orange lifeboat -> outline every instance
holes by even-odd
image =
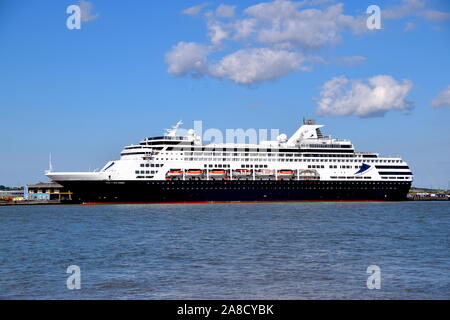
[[[277,174],[278,174],[279,177],[289,177],[293,175],[294,173],[294,171],[292,170],[288,170],[284,169],[282,170],[278,170]]]
[[[201,176],[203,174],[203,170],[199,169],[190,169],[186,171],[186,176],[195,177]]]
[[[218,177],[225,176],[227,174],[226,170],[210,170],[209,172],[210,176],[214,177]]]
[[[167,174],[167,176],[171,176],[174,177],[178,176],[182,176],[182,170],[180,169],[171,169]]]

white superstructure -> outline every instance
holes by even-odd
[[[185,136],[176,135],[181,122],[167,131],[163,136],[147,138],[134,145],[124,147],[119,160],[110,161],[98,172],[46,172],[47,176],[55,181],[86,180],[108,180],[112,181],[149,180],[223,179],[228,180],[238,179],[253,180],[291,180],[314,179],[325,181],[405,181],[412,182],[413,176],[407,164],[401,158],[381,157],[376,153],[356,152],[352,143],[348,140],[341,140],[325,136],[321,132],[322,125],[317,125],[311,120],[306,120],[300,128],[289,138],[281,134],[276,141],[264,141],[259,144],[214,144],[202,145],[199,138],[191,128]]]

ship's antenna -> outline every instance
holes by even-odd
[[[175,136],[178,129],[183,123],[181,119],[180,121],[179,121],[173,126],[169,129],[166,129],[166,135],[171,136]]]

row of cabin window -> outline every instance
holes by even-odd
[[[362,176],[354,177],[350,177],[352,176],[347,177],[339,176],[340,177],[334,176],[329,177],[332,179],[373,179],[370,177],[360,177]],[[405,177],[380,177],[383,179],[395,179],[406,180],[409,178]]]
[[[243,164],[242,163],[241,168],[268,168],[268,165],[245,165]]]
[[[153,181],[149,184],[163,185],[170,184],[175,185],[179,184],[188,185],[214,185],[217,183],[211,180],[183,180],[182,182],[177,180],[178,181]],[[227,184],[239,184],[248,185],[249,183],[252,185],[262,185],[266,184],[273,185],[275,180],[225,180],[220,183]],[[375,184],[383,184],[383,182],[377,181],[357,182],[359,181],[344,181],[346,182],[338,181],[334,181],[320,180],[315,183],[323,184],[338,185],[342,183],[351,184],[361,184],[361,183],[374,185]],[[297,181],[289,180],[284,180],[283,184],[291,185],[295,185],[303,182]],[[408,182],[396,182],[396,184],[405,184]],[[361,177],[352,177],[355,178],[363,178]],[[331,178],[337,178],[336,176]]]
[[[349,177],[341,176],[330,176],[331,179],[371,179],[373,178],[368,176],[364,177],[362,177],[358,176],[360,177],[348,176]]]
[[[231,158],[233,159],[221,158],[217,159],[211,158],[184,158],[184,161],[230,161],[235,162],[240,161],[245,162],[326,162],[328,161],[322,159],[319,161],[319,159],[307,159],[303,160],[297,159],[259,159],[237,158]],[[353,160],[329,160],[329,162],[344,162],[349,161],[353,162]]]
[[[403,179],[407,180],[410,178],[406,177],[380,177],[383,179]]]
[[[352,145],[331,144],[301,144],[300,147],[303,148],[352,148]]]
[[[163,167],[163,164],[153,164],[145,163],[147,164],[142,163],[141,162],[140,167]]]
[[[146,170],[147,171],[141,170],[142,171],[137,170],[136,169],[135,174],[155,174],[159,171],[155,171],[151,170],[152,171]]]
[[[281,157],[277,159],[273,158],[268,158],[270,159],[262,158],[251,159],[239,158],[223,158],[225,162],[226,161],[239,161],[239,159],[242,159],[242,161],[282,161],[280,162],[288,161],[293,162],[291,161],[300,162],[304,160],[294,159],[285,159]],[[225,156],[215,156],[218,157],[222,157],[220,158],[184,158],[185,161],[216,161],[221,159]],[[182,160],[184,159],[174,158],[162,158],[164,157],[158,158],[150,157],[147,159],[152,160],[165,161],[172,160],[170,161],[177,160],[175,161]],[[375,161],[366,160],[358,160],[360,161],[374,162]],[[348,156],[341,156],[343,157],[347,157],[354,158],[354,156],[346,155]],[[323,155],[323,157],[332,157],[332,155]],[[322,157],[322,155],[314,155],[314,157]],[[311,160],[307,159],[303,161],[309,161]],[[305,155],[305,157],[308,157],[308,155]],[[329,160],[331,161],[335,161],[336,160]],[[341,161],[342,160],[338,160],[336,161]],[[289,155],[286,157],[290,157]],[[396,162],[400,162],[402,161],[398,161]],[[382,162],[384,161],[379,161]]]
[[[223,152],[216,153],[208,152],[210,153],[194,152],[185,152],[185,156],[217,156],[221,157],[226,156],[226,157],[231,156],[253,156],[253,157],[257,156],[261,157],[262,156],[274,157],[278,155],[278,157],[301,157],[302,154],[278,153],[232,153],[234,154]],[[338,157],[350,157],[352,158],[357,157],[361,159],[362,155],[343,154],[303,154],[304,158],[305,157],[327,157],[331,158]],[[358,159],[357,161],[362,161],[376,163],[401,163],[401,160],[378,160]],[[166,154],[166,156],[173,155],[173,153],[165,152],[167,153],[161,152],[161,155]],[[337,160],[329,160],[334,162]],[[294,160],[297,161],[303,161],[301,160]],[[169,158],[165,158],[167,161]],[[199,157],[194,159],[200,159]],[[160,160],[158,158],[155,160]],[[161,159],[163,160],[164,158],[159,158]],[[188,159],[193,159],[192,157]],[[309,161],[308,159],[304,161]],[[336,161],[341,161],[340,159]],[[172,161],[173,158],[170,158]]]
[[[204,168],[230,168],[230,165],[226,164],[211,164],[207,165],[209,164],[204,164]]]
[[[160,152],[160,156],[172,157],[177,155],[192,156],[217,156],[221,157],[224,156],[229,157],[233,156],[235,157],[239,156],[264,157],[276,157],[280,158],[287,157],[312,157],[343,158],[362,158],[367,161],[371,161],[378,162],[378,160],[367,160],[367,158],[377,158],[377,155],[363,155],[351,153],[333,154],[328,154],[326,153],[322,154],[300,153],[238,153],[216,152],[187,152],[183,153],[165,152]],[[400,163],[400,160],[387,160],[388,163]],[[128,155],[147,154],[145,153],[130,153],[126,154],[121,155]],[[386,160],[380,160],[380,162],[386,162]],[[170,158],[166,158],[167,160]]]
[[[285,157],[317,157],[342,158],[342,157],[349,158],[364,158],[362,159],[371,158],[377,158],[377,155],[366,155],[356,154],[352,152],[340,153],[282,153],[241,153],[219,152],[186,152],[182,153],[168,152],[160,152],[161,156],[171,157],[179,155],[190,156],[199,156],[203,157],[208,156],[220,157],[224,156],[229,157],[236,157],[240,156],[251,157],[276,157],[280,158]],[[399,160],[389,160],[389,162],[392,161],[393,163],[401,161]]]
[[[209,152],[204,153],[200,152],[185,152],[183,156],[211,156],[220,157],[224,156],[229,157],[236,157],[240,156],[249,157],[287,157],[302,157],[302,153],[238,153],[216,152],[217,153]],[[331,155],[326,155],[329,157],[346,157],[351,154],[333,154]],[[161,155],[172,156],[176,154],[174,154],[161,152]],[[303,156],[307,157],[312,155],[310,154],[304,154]],[[353,154],[350,155],[353,156]]]
[[[324,168],[324,165],[308,165],[308,168]],[[340,168],[343,169],[350,169],[353,167],[349,165],[341,165]],[[336,165],[329,165],[329,168],[332,169],[336,169],[339,167]],[[357,169],[361,168],[363,166],[355,165],[354,168]]]
[[[403,161],[399,160],[372,160],[350,159],[265,159],[259,158],[255,159],[243,158],[233,158],[229,159],[225,158],[184,158],[184,161],[235,161],[233,162],[239,161],[243,161],[247,162],[251,161],[268,162],[355,162],[378,163],[389,163],[393,162],[400,163]]]

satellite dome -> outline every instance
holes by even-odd
[[[287,140],[287,135],[285,134],[281,134],[277,137],[277,141],[280,142],[286,142]]]

